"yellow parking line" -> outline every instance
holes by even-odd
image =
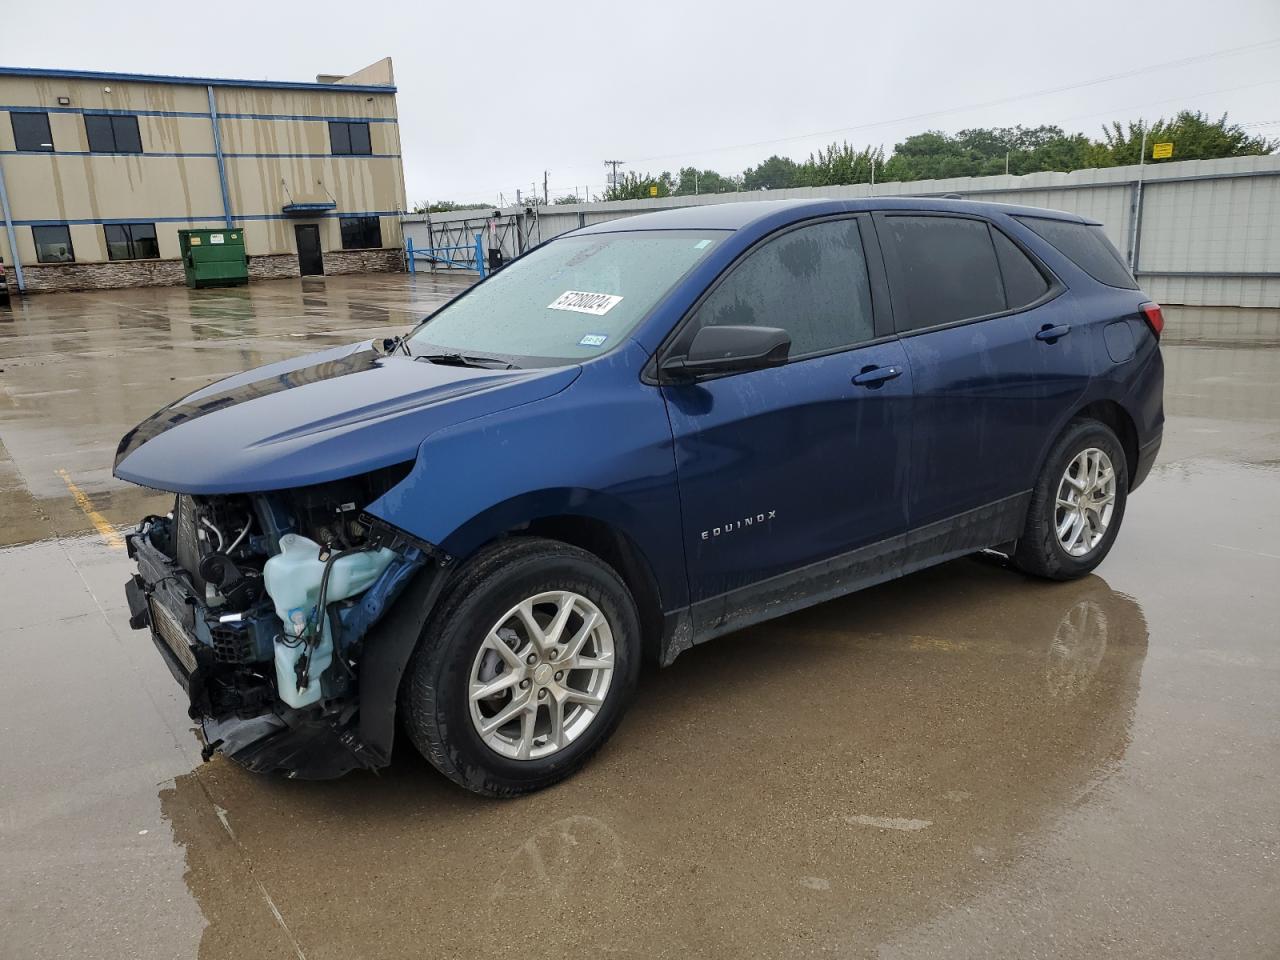
[[[90,499],[72,480],[67,472],[63,469],[57,469],[59,474],[79,506],[92,523],[106,543],[109,548],[118,550],[124,548],[124,540],[117,531],[100,512],[95,509]]]

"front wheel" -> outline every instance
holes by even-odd
[[[1074,579],[1089,573],[1104,559],[1114,543],[1124,515],[1129,484],[1127,462],[1121,444],[1109,426],[1094,420],[1082,419],[1071,422],[1051,451],[1033,491],[1024,529],[1013,555],[1014,563],[1026,573],[1056,580]]]
[[[639,670],[639,624],[633,598],[616,573],[593,555],[563,543],[537,538],[515,538],[490,547],[460,569],[414,654],[400,695],[406,731],[420,751],[446,776],[474,792],[494,796],[513,796],[546,787],[574,773],[601,746],[616,727],[633,690]]]

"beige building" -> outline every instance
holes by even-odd
[[[243,229],[252,278],[397,270],[404,266],[400,218],[406,205],[392,63],[385,59],[348,77],[321,75],[315,83],[188,78],[0,67],[0,247],[11,292],[171,284],[184,282],[177,232],[186,228],[236,227]]]

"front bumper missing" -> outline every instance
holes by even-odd
[[[248,701],[227,707],[228,686],[211,647],[196,638],[196,618],[206,615],[205,607],[182,568],[138,533],[127,538],[129,553],[140,569],[125,585],[132,628],[146,629],[171,674],[189,696],[189,716],[200,724],[205,760],[220,751],[254,772],[277,773],[300,779],[329,779],[356,769],[376,769],[389,764],[395,729],[395,710],[400,679],[446,579],[447,559],[437,557],[410,577],[404,593],[367,632],[360,661],[358,697],[295,711],[271,696],[271,704]]]

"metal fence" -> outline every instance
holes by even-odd
[[[961,195],[968,199],[1012,203],[1071,211],[1103,222],[1112,241],[1127,256],[1146,292],[1163,304],[1208,307],[1268,308],[1244,323],[1229,323],[1220,333],[1213,328],[1223,311],[1186,311],[1198,326],[1184,331],[1188,339],[1238,340],[1243,330],[1247,338],[1280,342],[1280,314],[1270,317],[1271,310],[1280,311],[1280,155],[1204,161],[1188,161],[1051,173],[792,189],[527,208],[505,208],[500,214],[520,224],[503,238],[503,257],[517,257],[531,237],[541,241],[586,225],[671,207],[762,199]],[[432,246],[431,238],[455,230],[464,221],[482,225],[485,211],[406,216],[403,229],[418,247]]]

